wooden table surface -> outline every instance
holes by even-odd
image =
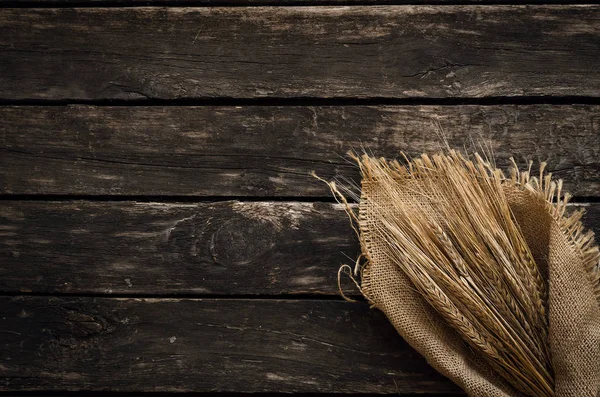
[[[326,186],[309,175],[313,170],[325,178],[340,176],[357,182],[359,173],[344,154],[353,148],[391,157],[440,149],[440,131],[452,147],[463,148],[480,141],[491,147],[499,167],[508,166],[511,155],[520,164],[548,160],[550,170],[575,194],[575,206],[588,208],[587,226],[600,229],[600,6],[573,1],[525,0],[521,6],[507,0],[344,0],[0,0],[0,391],[13,395],[120,395],[159,392],[174,396],[195,392],[318,395],[418,394],[443,396],[460,392],[403,341],[382,314],[364,302],[350,303],[339,298],[336,276],[339,264],[352,262],[360,249],[343,209],[333,200]],[[354,296],[357,292],[346,279],[343,287]]]

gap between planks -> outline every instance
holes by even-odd
[[[187,106],[202,107],[229,106],[235,107],[240,106],[288,107],[307,106],[332,107],[355,106],[452,106],[475,105],[479,106],[516,105],[600,105],[600,97],[582,96],[492,96],[476,98],[462,97],[409,97],[405,98],[383,97],[333,97],[329,98],[319,97],[264,97],[260,98],[248,97],[228,97],[186,98],[163,99],[157,98],[135,99],[0,99],[0,106],[29,106],[33,107],[42,106],[109,106],[179,107]]]
[[[353,6],[407,5],[432,6],[479,5],[567,5],[590,4],[600,4],[599,0],[589,0],[585,1],[577,0],[473,0],[338,0],[213,0],[5,0],[0,2],[0,8],[55,8],[74,7],[83,8],[106,7],[119,7],[123,8],[134,7],[167,7],[171,8],[186,7],[261,7],[265,6],[282,7],[287,7],[291,6],[300,7]]]

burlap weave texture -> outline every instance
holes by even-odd
[[[555,395],[559,397],[583,396],[596,397],[600,395],[600,308],[591,282],[583,263],[584,259],[581,250],[548,209],[546,202],[520,187],[507,184],[505,190],[511,209],[538,264],[546,275],[549,287],[549,342],[552,355],[552,364],[555,375]],[[381,253],[381,242],[370,233],[380,221],[376,215],[375,207],[385,207],[387,198],[378,189],[377,183],[363,179],[359,215],[359,223],[363,252],[368,261],[362,272],[362,290],[370,302],[384,312],[403,338],[426,358],[431,365],[466,391],[470,396],[517,396],[522,395],[492,370],[490,366],[462,341],[461,337],[453,330],[413,287],[400,268]],[[404,199],[408,203],[419,199],[408,193]],[[422,202],[418,205],[433,205]]]

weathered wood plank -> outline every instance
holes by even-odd
[[[186,391],[385,393],[443,392],[457,391],[456,387],[428,366],[423,358],[409,348],[379,311],[369,309],[367,303],[355,304],[338,301],[218,300],[1,297],[0,312],[3,353],[0,357],[0,390],[99,390],[122,391]]]
[[[323,203],[224,202],[212,204],[183,204],[87,202],[34,202],[8,201],[0,203],[0,292],[167,294],[179,293],[228,295],[235,294],[289,294],[310,293],[337,294],[336,273],[341,263],[347,263],[357,256],[359,247],[347,217],[340,207]]]
[[[253,97],[468,97],[509,96],[600,96],[600,73],[596,61],[599,56],[600,5],[533,6],[505,6],[446,6],[268,7],[131,8],[5,9],[0,15],[0,99],[10,100],[23,99],[109,99]]]
[[[312,169],[325,178],[339,175],[358,180],[358,170],[343,157],[348,150],[364,148],[377,155],[395,157],[403,150],[412,155],[441,148],[440,127],[452,148],[462,148],[474,141],[491,145],[499,166],[506,167],[512,155],[523,165],[528,158],[537,161],[549,160],[551,170],[564,179],[571,192],[580,196],[600,196],[600,106],[505,105],[501,106],[372,106],[314,107],[109,107],[81,106],[49,107],[0,107],[0,192],[7,194],[154,195],[298,197],[331,197],[327,187],[309,175]]]
[[[339,206],[325,203],[224,202],[212,204],[175,204],[120,202],[38,202],[0,201],[0,292],[66,293],[170,294],[263,295],[316,293],[323,294],[337,294],[336,274],[340,265],[352,261],[360,251],[347,216]]]
[[[245,202],[223,202],[211,204],[169,204],[121,202],[37,202],[5,201],[0,203],[0,293],[130,294],[159,295],[179,294],[218,295],[338,294],[337,271],[341,263],[352,263],[360,250],[346,215],[339,205],[323,203]],[[587,204],[586,225],[600,233],[600,204]],[[350,294],[357,292],[346,279],[344,290]]]

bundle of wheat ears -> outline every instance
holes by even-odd
[[[515,165],[507,175],[477,154],[469,158],[454,151],[399,162],[354,154],[362,175],[360,192],[328,181],[334,195],[346,206],[358,233],[365,262],[354,269],[361,291],[370,303],[384,312],[402,336],[438,370],[473,396],[600,396],[600,291],[599,250],[594,244],[592,232],[586,232],[581,223],[582,210],[572,211],[567,205],[570,195],[562,191],[562,181],[554,181],[541,164],[539,173],[532,175],[531,168],[520,172]],[[359,201],[358,214],[348,204],[347,195]]]

